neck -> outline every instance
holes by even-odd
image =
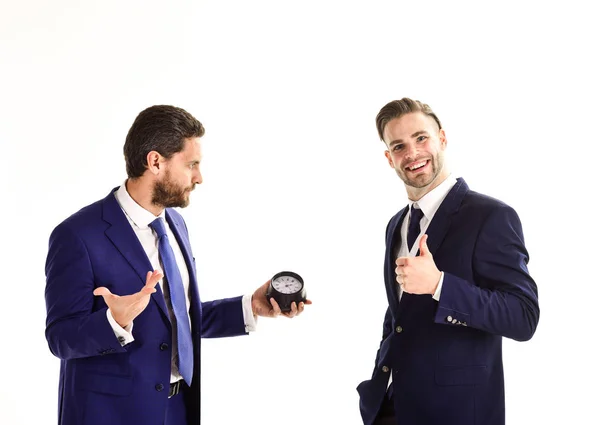
[[[414,202],[419,200],[427,194],[437,187],[448,177],[450,173],[444,168],[436,177],[432,182],[427,185],[423,187],[417,188],[405,185],[407,193],[409,200]]]
[[[135,179],[127,179],[126,183],[126,189],[127,191],[134,201],[142,207],[156,216],[158,216],[163,212],[164,208],[153,203],[152,202],[152,183],[142,177]]]

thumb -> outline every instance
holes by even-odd
[[[431,256],[431,254],[429,250],[427,244],[426,240],[427,241],[428,236],[429,235],[425,234],[421,237],[419,244],[420,256]]]
[[[105,296],[112,295],[111,291],[108,288],[104,287],[98,287],[93,291],[93,295],[98,296]]]

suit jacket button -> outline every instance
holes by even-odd
[[[164,351],[168,349],[169,347],[170,346],[166,343],[161,343],[159,348],[160,348],[161,351]]]
[[[382,370],[384,373],[388,373],[389,372],[389,368],[387,366],[383,366],[382,369]]]
[[[452,316],[447,316],[447,319],[446,319],[448,322],[452,322],[453,319]]]
[[[395,329],[395,330],[397,333],[401,333],[403,329],[402,328],[401,326],[397,326]]]
[[[164,385],[162,384],[157,384],[155,387],[156,391],[160,391],[159,392],[163,390],[164,389]]]

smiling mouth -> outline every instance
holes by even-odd
[[[405,170],[412,172],[415,172],[420,170],[424,168],[429,162],[429,160],[421,160],[423,161],[416,162],[406,167],[405,166]]]

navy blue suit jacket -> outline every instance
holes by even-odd
[[[428,245],[438,269],[445,273],[439,303],[429,295],[403,294],[399,301],[395,270],[396,256],[400,241],[400,226],[409,208],[404,208],[391,219],[386,230],[386,247],[384,275],[389,306],[385,315],[382,340],[377,354],[372,378],[359,384],[360,410],[365,425],[372,425],[383,401],[391,372],[393,381],[392,395],[398,425],[503,425],[505,420],[504,387],[502,356],[502,336],[523,342],[533,337],[539,318],[537,287],[527,270],[528,253],[525,247],[521,224],[516,212],[509,206],[493,198],[471,191],[460,177],[440,206],[428,228]]]
[[[59,403],[58,424],[63,425],[130,425],[134,424],[163,425],[171,372],[171,325],[163,294],[158,285],[147,307],[134,321],[134,341],[124,347],[119,343],[106,317],[107,307],[102,297],[94,297],[93,289],[105,285],[113,294],[126,295],[137,292],[144,286],[147,272],[154,270],[137,237],[115,198],[113,190],[106,198],[84,208],[58,225],[51,234],[46,265],[47,280],[45,294],[47,311],[46,336],[51,352],[60,359]],[[246,334],[240,297],[201,303],[198,293],[195,264],[185,223],[177,211],[166,209],[166,218],[184,255],[190,278],[191,317],[195,356],[193,380],[188,402],[189,423],[196,424],[200,423],[200,337],[226,337]]]

